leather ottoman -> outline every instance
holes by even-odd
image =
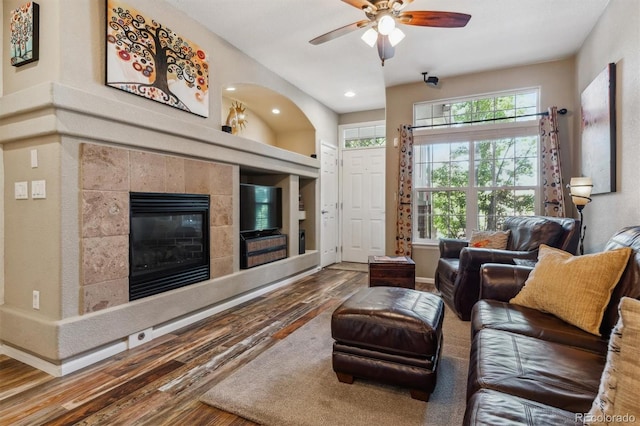
[[[339,380],[345,383],[353,383],[354,377],[367,379],[410,388],[412,398],[427,401],[436,384],[437,369],[442,347],[442,324],[444,313],[444,305],[441,298],[433,294],[410,289],[390,287],[372,287],[360,290],[348,299],[333,312],[331,326],[332,336],[334,340],[332,360],[333,368]]]

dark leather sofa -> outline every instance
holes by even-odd
[[[516,259],[528,260],[533,261],[537,258],[537,252],[540,245],[545,244],[575,254],[578,246],[580,227],[580,222],[572,218],[560,218],[540,216],[518,216],[506,218],[502,230],[511,230],[506,250],[468,247],[468,240],[452,239],[441,239],[439,244],[440,256],[435,274],[435,285],[447,305],[464,321],[469,321],[473,305],[479,300],[480,282],[480,266],[486,263],[514,264]]]
[[[606,250],[622,247],[632,247],[634,252],[611,297],[600,328],[602,337],[595,336],[569,324],[550,314],[508,303],[521,289],[532,268],[528,267],[491,264],[484,265],[481,272],[481,300],[474,305],[471,317],[472,342],[467,391],[467,403],[464,425],[548,425],[583,424],[583,414],[588,412],[597,393],[606,358],[609,335],[618,318],[617,307],[622,296],[640,298],[640,226],[623,228],[613,236],[606,245]]]

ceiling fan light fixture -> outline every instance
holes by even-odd
[[[379,33],[386,36],[390,34],[396,28],[395,21],[393,17],[389,15],[383,15],[378,21],[377,25]]]
[[[377,31],[373,28],[369,28],[361,37],[361,38],[365,43],[371,47],[373,47],[376,43],[378,35]]]
[[[405,5],[403,1],[401,0],[396,0],[392,5],[392,10],[397,11],[399,11],[403,9]]]
[[[405,34],[400,29],[396,27],[389,35],[388,37],[390,45],[394,47],[398,44],[405,38]]]

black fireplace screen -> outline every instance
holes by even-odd
[[[209,279],[210,273],[209,238],[209,196],[192,194],[138,193],[130,193],[130,254],[129,299],[134,300]]]

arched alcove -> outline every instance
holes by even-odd
[[[308,156],[316,152],[315,135],[315,129],[305,114],[294,102],[282,95],[268,88],[254,84],[239,83],[222,87],[222,125],[226,124],[230,111],[234,105],[241,104],[246,118],[246,123],[238,128],[237,135]],[[278,109],[279,113],[274,113],[274,109]]]

